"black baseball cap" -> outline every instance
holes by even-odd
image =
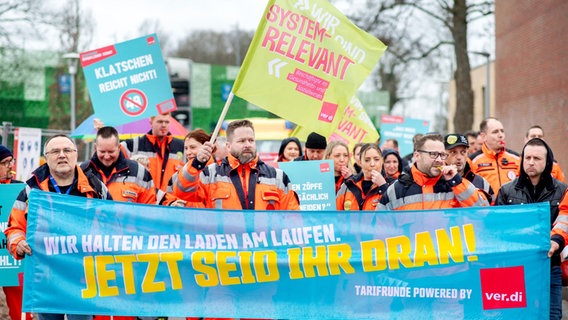
[[[468,149],[469,145],[467,138],[463,135],[459,134],[452,133],[454,134],[449,134],[444,137],[444,141],[445,149],[448,150],[453,148],[457,146],[464,146]]]

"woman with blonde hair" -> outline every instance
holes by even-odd
[[[333,160],[334,168],[335,184],[335,188],[336,194],[344,180],[348,178],[354,174],[354,170],[351,164],[350,154],[348,145],[340,140],[335,140],[328,143],[324,155],[324,159],[328,159]]]

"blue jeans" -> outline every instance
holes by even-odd
[[[550,293],[550,320],[561,320],[562,316],[562,272],[560,266],[551,266]]]
[[[41,313],[38,313],[38,320],[64,320],[65,314],[42,313]],[[67,314],[67,320],[92,320],[94,316],[90,315],[85,315]]]

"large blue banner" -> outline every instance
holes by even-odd
[[[0,237],[0,286],[15,286],[19,285],[18,274],[23,272],[23,267],[22,260],[15,260],[9,253],[7,247],[7,241],[3,234]],[[8,226],[8,218],[15,200],[20,191],[26,186],[22,183],[16,184],[0,184],[0,229],[3,233]]]
[[[228,211],[163,207],[79,198],[34,190],[30,195],[28,222],[28,241],[34,251],[25,264],[24,311],[36,312],[152,316],[191,316],[298,319],[476,319],[491,317],[502,319],[548,319],[550,262],[547,257],[550,229],[548,204],[422,211],[377,212],[309,211]]]

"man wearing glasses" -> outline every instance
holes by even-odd
[[[30,179],[26,181],[28,188],[23,189],[18,196],[14,204],[8,220],[8,227],[4,232],[7,239],[9,252],[16,259],[21,260],[27,255],[32,255],[32,250],[26,241],[28,198],[31,189],[36,189],[63,194],[93,198],[107,199],[112,200],[108,190],[102,182],[92,175],[86,175],[77,164],[77,150],[73,141],[67,135],[56,135],[47,140],[44,146],[44,154],[46,158],[46,163],[34,170]],[[64,315],[56,314],[38,313],[38,320],[64,320]],[[90,320],[93,316],[85,315],[72,315],[67,315],[68,320]]]
[[[438,134],[426,134],[415,143],[414,150],[415,161],[409,172],[401,175],[388,189],[381,199],[376,210],[416,210],[479,206],[487,206],[490,205],[483,193],[466,179],[462,179],[455,165],[446,166],[444,161],[449,157],[445,149],[443,137]]]
[[[12,179],[14,174],[13,167],[15,163],[15,159],[12,152],[6,147],[0,144],[0,184],[5,184],[24,183],[14,179]],[[12,320],[17,320],[21,319],[22,313],[22,298],[23,290],[22,286],[11,286],[9,287],[2,287],[6,297],[6,301],[9,311],[9,315]],[[32,319],[31,313],[26,313],[26,319],[28,320]],[[22,188],[25,186],[22,184]]]

